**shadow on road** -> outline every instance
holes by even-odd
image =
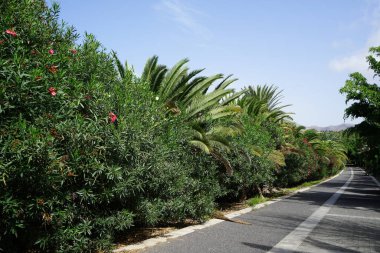
[[[264,245],[253,243],[246,242],[242,242],[242,244],[247,246],[251,248],[259,249],[267,251],[268,251],[272,248],[270,246]]]
[[[342,208],[350,209],[359,207],[378,212],[380,212],[380,190],[370,177],[368,176],[362,171],[358,169],[352,169],[356,172],[354,178],[334,206]],[[344,184],[345,180],[335,180],[333,181],[327,182],[306,192],[299,193],[287,199],[283,200],[284,202],[288,201],[291,202],[298,201],[312,205],[320,206],[334,193],[327,189],[333,189],[336,191]]]

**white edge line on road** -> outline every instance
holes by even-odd
[[[201,229],[209,227],[217,224],[223,222],[223,220],[217,219],[212,219],[202,224],[190,226],[170,232],[162,236],[157,237],[148,239],[138,243],[125,246],[117,248],[113,250],[114,253],[127,252],[133,250],[140,250],[145,248],[150,247],[162,242],[166,242],[169,239],[177,238]],[[310,187],[306,187],[293,192],[287,195],[255,205],[254,207],[250,207],[225,215],[228,218],[234,218],[243,214],[248,213],[254,210],[256,210],[269,205],[290,197],[300,192],[303,192],[310,189],[312,187],[314,187],[331,180],[341,175],[344,170],[341,170],[338,174],[319,183]]]
[[[375,177],[371,176],[370,175],[371,178],[377,186],[378,188],[379,190],[380,188],[380,183],[379,182]]]
[[[328,214],[325,216],[328,216],[339,217],[353,219],[351,218],[358,219],[375,220],[380,220],[380,218],[376,217],[360,216],[349,215],[335,214]]]
[[[340,196],[346,189],[352,180],[354,175],[352,168],[350,168],[350,177],[341,188],[337,191],[320,207],[315,211],[304,221],[302,223],[286,236],[269,251],[266,253],[287,253],[296,251],[297,249],[310,233],[318,224],[329,211],[339,198]]]
[[[377,187],[380,191],[380,183],[379,182],[375,177],[371,176],[370,177],[377,186]],[[362,171],[367,174],[367,172],[363,169],[359,169]]]

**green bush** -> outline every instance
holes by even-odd
[[[326,175],[320,175],[321,168],[318,162],[318,156],[306,139],[297,139],[295,141],[298,147],[296,152],[290,152],[285,155],[285,160],[286,166],[278,170],[277,175],[276,185],[282,187],[292,187],[302,183],[308,180],[313,180],[320,179]]]
[[[280,168],[272,151],[280,152],[284,145],[284,133],[280,124],[268,121],[260,124],[244,113],[241,120],[244,130],[240,136],[216,139],[222,141],[221,155],[227,160],[215,159],[188,143],[195,131],[187,120],[186,109],[175,115],[166,112],[163,103],[156,100],[149,84],[142,81],[129,70],[127,79],[121,79],[116,69],[114,60],[93,36],[86,34],[81,46],[75,43],[78,37],[73,28],[59,22],[58,18],[59,10],[57,3],[48,8],[43,0],[6,0],[1,2],[0,71],[0,250],[4,252],[95,252],[110,251],[114,238],[132,227],[183,221],[188,218],[202,220],[213,212],[216,200],[231,200],[242,199],[267,185],[289,185],[333,172],[335,167],[334,153],[330,154],[328,163],[315,154],[315,150],[306,143],[296,144],[300,151],[286,155],[286,167]],[[235,171],[230,177],[221,163],[228,160]],[[218,119],[204,124],[219,124]],[[234,119],[232,125],[238,128]]]
[[[215,197],[220,194],[216,175],[216,167],[207,156],[200,154],[188,146],[186,139],[188,129],[182,125],[180,117],[168,118],[147,87],[134,77],[134,83],[124,84],[119,81],[112,58],[91,35],[87,35],[82,45],[78,46],[74,43],[77,37],[73,29],[58,23],[58,6],[54,4],[50,10],[43,1],[7,1],[2,2],[0,25],[4,30],[1,35],[0,56],[0,78],[1,82],[0,99],[0,162],[1,187],[0,192],[0,248],[5,252],[20,252],[30,250],[49,252],[92,252],[110,249],[115,235],[137,224],[154,224],[167,221],[179,221],[188,218],[201,219],[213,211]],[[116,115],[117,121],[113,122],[109,117],[110,112]]]
[[[232,177],[225,174],[220,174],[220,180],[223,192],[223,196],[220,201],[230,201],[243,200],[257,192],[257,187],[269,186],[274,182],[275,167],[274,163],[268,160],[268,154],[275,146],[272,140],[270,131],[266,128],[255,124],[251,118],[247,115],[243,115],[241,119],[244,129],[243,133],[232,140],[231,152],[226,154],[234,170]]]
[[[85,247],[90,250],[106,248],[114,231],[129,228],[132,224],[134,214],[123,207],[101,206],[115,198],[121,179],[120,164],[108,163],[113,154],[107,142],[114,130],[112,125],[108,124],[107,117],[111,107],[104,95],[108,85],[116,81],[116,76],[111,58],[101,50],[99,43],[93,37],[88,36],[82,46],[76,48],[74,42],[77,37],[72,28],[68,28],[58,23],[58,8],[55,4],[51,10],[41,1],[4,1],[1,5],[2,18],[0,27],[4,28],[0,50],[0,78],[2,83],[0,96],[1,134],[0,132],[1,160],[0,173],[3,179],[0,194],[0,209],[2,216],[0,223],[1,248],[6,252],[24,251],[35,246],[47,251],[81,252]]]

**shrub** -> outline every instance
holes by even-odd
[[[231,152],[227,154],[234,171],[232,177],[221,173],[221,185],[223,188],[223,201],[228,200],[240,200],[245,199],[258,191],[257,187],[262,187],[265,185],[271,185],[274,179],[275,165],[268,158],[269,153],[275,146],[271,138],[271,133],[266,128],[254,123],[252,119],[247,115],[243,115],[241,119],[244,129],[243,133],[232,140]]]
[[[286,155],[287,166],[278,170],[277,179],[275,161],[283,145],[284,134],[280,125],[271,121],[256,121],[244,113],[241,119],[244,130],[243,134],[234,138],[229,134],[215,140],[224,147],[219,149],[235,169],[232,176],[225,175],[225,169],[208,155],[188,144],[191,130],[185,110],[175,116],[168,114],[150,90],[150,84],[142,81],[129,70],[127,78],[121,79],[115,68],[114,60],[92,35],[86,34],[82,45],[75,44],[78,37],[74,28],[58,22],[59,7],[55,3],[49,9],[43,0],[5,0],[0,3],[1,18],[0,53],[0,214],[0,249],[5,252],[101,252],[110,250],[115,236],[126,231],[131,227],[183,221],[188,218],[202,220],[213,212],[215,199],[240,200],[265,185],[278,184],[288,186],[304,180],[334,172],[335,167],[342,166],[344,159],[340,147],[330,154],[329,163],[317,157],[313,148],[306,143],[299,142],[299,153]],[[219,119],[204,123],[210,125],[220,123]],[[239,129],[234,119],[230,126]],[[277,156],[269,157],[275,149]],[[230,153],[225,150],[230,142]]]
[[[0,57],[0,79],[2,84],[0,92],[0,173],[2,186],[0,190],[0,248],[6,252],[17,252],[30,250],[49,252],[83,252],[106,251],[111,248],[114,236],[136,224],[155,224],[168,220],[177,221],[192,218],[200,219],[212,212],[214,199],[219,193],[216,177],[216,167],[207,156],[197,153],[186,144],[187,128],[181,125],[181,118],[168,118],[145,85],[134,78],[135,83],[122,84],[118,79],[112,59],[92,35],[87,35],[82,45],[75,45],[76,36],[74,29],[58,23],[58,7],[55,3],[50,9],[41,1],[22,1],[8,0],[1,3],[0,27],[5,29],[1,34]]]

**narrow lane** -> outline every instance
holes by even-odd
[[[351,183],[324,219],[306,239],[298,249],[299,252],[311,252],[315,253],[332,252],[380,252],[380,189],[370,177],[365,175],[364,171],[358,169],[354,169],[355,175]]]
[[[349,169],[350,173],[350,177],[341,188],[337,191],[321,206],[315,211],[304,221],[301,224],[285,237],[270,250],[269,253],[275,253],[292,252],[296,251],[299,247],[327,214],[347,188],[351,182],[354,176],[354,171],[351,169]]]
[[[239,219],[251,222],[249,226],[227,222],[223,222],[218,224],[189,234],[146,249],[140,252],[148,253],[215,252],[276,252],[380,252],[380,190],[372,179],[359,169],[352,169],[353,177],[349,169],[336,178],[309,190],[292,196],[255,211],[239,216]],[[281,242],[294,232],[307,220],[316,221],[312,215],[319,211],[321,207],[328,208],[312,227],[302,235],[294,245],[289,240],[284,248]],[[326,202],[335,195],[336,199],[326,206]],[[298,232],[304,230],[301,226]],[[340,192],[339,197],[334,193]]]

